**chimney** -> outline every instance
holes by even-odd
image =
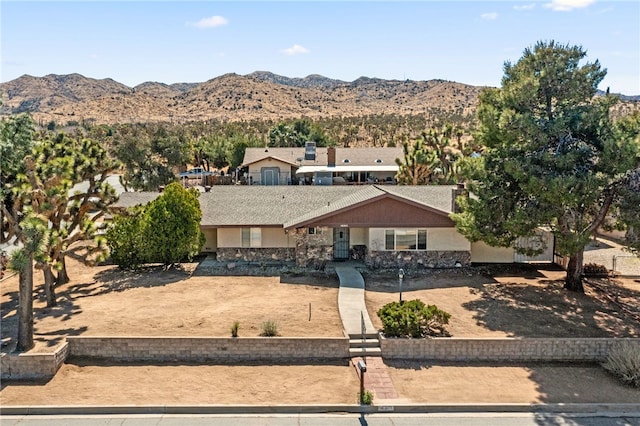
[[[452,189],[452,209],[453,213],[460,213],[461,211],[460,207],[457,202],[456,199],[460,196],[468,196],[468,192],[465,188],[465,184],[463,183],[457,183],[456,188]]]
[[[335,147],[328,147],[327,150],[327,154],[328,158],[327,165],[329,167],[335,167],[336,165],[336,152]]]

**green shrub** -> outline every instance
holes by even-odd
[[[374,396],[372,392],[367,390],[365,390],[363,394],[360,397],[360,402],[365,405],[371,405],[373,402]]]
[[[270,320],[268,320],[262,323],[262,331],[261,336],[266,337],[274,337],[279,335],[278,330],[278,323],[274,321]]]
[[[231,333],[232,337],[238,337],[239,325],[240,325],[238,321],[235,321],[232,326],[231,329]]]
[[[636,388],[640,388],[640,351],[637,346],[629,342],[624,342],[613,346],[609,352],[606,360],[602,365],[605,369],[617,377],[623,382]]]
[[[447,335],[444,327],[448,322],[451,316],[450,314],[437,308],[435,305],[426,305],[421,301],[417,299],[400,303],[396,302],[389,303],[382,307],[377,313],[383,324],[383,331],[386,337],[409,337],[418,338],[428,336],[436,336]]]

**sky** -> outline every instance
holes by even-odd
[[[525,48],[534,46],[536,42],[554,40],[563,44],[582,46],[587,52],[586,62],[598,60],[608,73],[599,88],[629,95],[640,95],[640,1],[555,0],[527,1],[282,1],[57,1],[1,0],[0,5],[1,81],[6,82],[27,74],[34,76],[77,73],[93,78],[111,78],[132,87],[146,81],[169,83],[203,82],[227,73],[246,74],[256,71],[268,71],[289,77],[304,77],[313,73],[350,82],[362,76],[374,78],[423,80],[440,79],[481,86],[500,87],[505,61],[517,62]]]

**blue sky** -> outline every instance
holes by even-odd
[[[5,82],[26,74],[34,75],[79,73],[92,78],[112,78],[131,87],[146,81],[175,82],[202,82],[227,73],[247,74],[260,69],[295,78],[317,73],[349,82],[363,76],[391,79],[431,80],[442,79],[477,85],[500,86],[505,61],[517,61],[525,48],[541,40],[555,40],[562,43],[582,46],[588,53],[588,61],[599,60],[608,73],[600,88],[631,95],[640,95],[640,1],[553,0],[533,1],[317,1],[201,1],[189,2],[167,1],[20,1],[2,0],[0,4],[1,28],[1,81]]]

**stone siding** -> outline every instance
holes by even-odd
[[[345,360],[349,358],[349,343],[347,338],[224,338],[190,337],[81,337],[75,336],[67,338],[70,356],[98,358],[132,362],[143,361],[166,362],[206,362],[225,363],[248,362],[300,362]]]
[[[217,260],[227,262],[244,261],[249,262],[272,261],[293,261],[295,258],[295,248],[217,248]]]
[[[640,339],[626,338],[529,338],[525,339],[509,338],[439,338],[413,339],[381,338],[381,344],[382,356],[386,359],[426,361],[500,361],[519,362],[542,361],[564,361],[571,362],[575,361],[600,362],[604,360],[612,346],[623,341],[630,341],[640,349]]]
[[[295,230],[296,248],[295,247],[296,264],[301,267],[315,266],[318,269],[329,261],[333,260],[333,245],[332,228],[322,227],[319,233],[313,234],[308,234],[308,228],[299,228]]]
[[[412,269],[421,268],[453,268],[458,261],[462,266],[466,266],[470,265],[471,259],[470,252],[466,251],[369,251],[365,257],[365,264],[374,269],[407,268]]]
[[[29,352],[16,354],[10,353],[2,353],[0,357],[0,379],[5,380],[31,380],[48,379],[54,376],[67,357],[68,353],[68,343],[63,343],[50,353],[31,353]]]

